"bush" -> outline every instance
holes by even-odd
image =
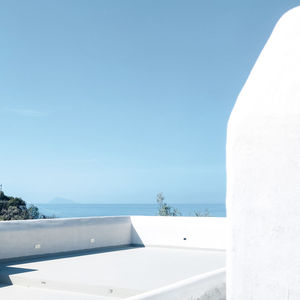
[[[29,205],[29,207],[27,207],[26,202],[20,198],[16,197],[6,196],[1,190],[0,193],[0,220],[23,220],[30,219],[49,218],[45,216],[40,214],[38,209],[37,207],[33,205]]]
[[[194,211],[195,216],[198,217],[210,217],[211,215],[209,209],[206,208],[204,211],[205,212],[199,211]]]
[[[159,206],[158,213],[159,216],[179,216],[182,214],[175,208],[173,208],[165,203],[164,199],[165,199],[162,193],[159,193],[157,196],[157,202]]]

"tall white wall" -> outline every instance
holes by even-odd
[[[236,102],[228,126],[227,153],[227,210],[229,225],[229,234],[227,276],[227,300],[300,300],[300,294],[300,7],[288,12],[280,19],[254,67]]]

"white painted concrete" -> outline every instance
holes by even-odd
[[[79,250],[123,245],[127,245],[131,243],[131,222],[129,217],[93,217],[91,218],[80,218],[60,219],[38,220],[14,221],[4,221],[0,222],[0,239],[1,243],[0,250],[0,260],[5,259],[23,256],[40,255],[45,254]]]
[[[135,244],[150,246],[157,246],[180,247],[210,249],[225,249],[226,242],[225,239],[225,218],[195,217],[160,217],[135,216],[131,217],[103,217],[81,218],[38,220],[14,221],[4,221],[0,222],[0,239],[1,243],[0,252],[0,259],[7,259],[17,257],[37,255],[97,248]]]
[[[226,218],[200,217],[162,217],[156,216],[152,217],[136,216],[131,216],[132,228],[132,235],[131,239],[133,244],[142,244],[146,246],[156,246],[179,247],[210,249],[226,249]]]
[[[61,256],[45,259],[30,260],[26,262],[4,264],[0,269],[0,282],[20,286],[64,291],[125,298],[192,278],[196,276],[192,283],[194,284],[206,278],[205,274],[221,269],[221,273],[209,277],[211,281],[209,286],[219,284],[220,276],[224,279],[225,251],[215,251],[183,249],[146,247],[125,247],[114,251],[107,251],[91,253],[82,252],[80,256]],[[186,285],[191,285],[189,280]]]
[[[105,297],[124,298],[139,296],[143,299],[171,299],[190,300],[194,296],[200,299],[221,300],[224,293],[225,261],[224,218],[170,217],[100,217],[94,218],[59,219],[47,220],[0,222],[0,283],[13,284],[9,286],[0,287],[0,299],[15,299],[24,293],[23,299],[48,299],[52,297],[67,300],[72,298],[72,293],[76,294],[75,300],[83,299],[81,294],[91,297],[97,297],[101,300]],[[132,243],[150,247],[129,247]]]
[[[32,288],[13,285],[5,286],[0,286],[0,299],[3,300],[112,300],[112,298],[110,297],[99,296],[68,292],[64,291],[51,290],[47,290],[38,288]]]
[[[281,18],[256,63],[246,83],[237,100],[229,121],[227,147],[227,210],[229,225],[229,239],[227,273],[227,300],[300,300],[300,175],[300,6],[290,11]]]
[[[225,300],[226,295],[225,280],[225,269],[220,269],[215,271],[195,276],[158,289],[153,290],[133,297],[128,298],[128,300],[174,300],[194,299],[201,300]]]

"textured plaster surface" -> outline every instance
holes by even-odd
[[[279,21],[256,63],[238,98],[230,118],[228,126],[227,153],[227,213],[229,224],[227,279],[227,300],[260,300],[264,299],[281,300],[300,300],[300,148],[300,8],[298,7],[285,14]]]

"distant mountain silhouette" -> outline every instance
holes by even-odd
[[[76,203],[72,200],[60,197],[56,197],[48,202],[51,204],[71,204]]]

